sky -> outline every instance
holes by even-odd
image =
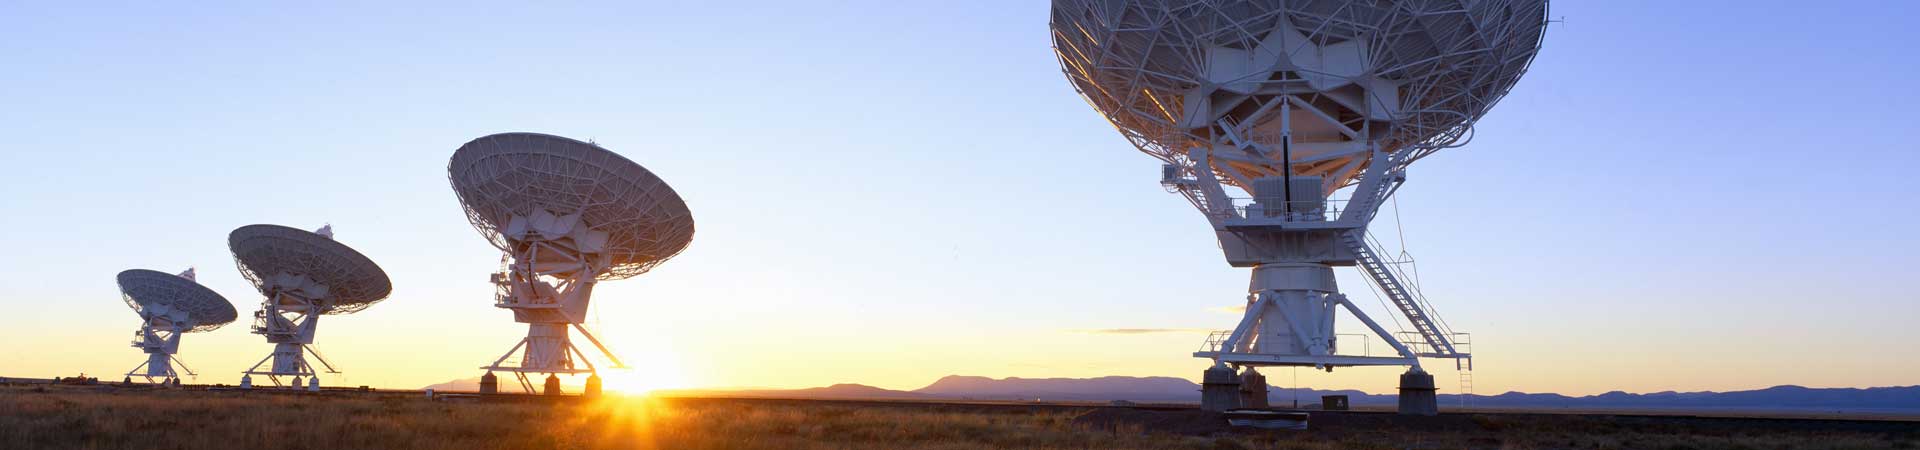
[[[87,374],[113,380],[145,359],[129,342],[140,321],[120,300],[113,275],[131,267],[177,272],[191,266],[247,318],[261,299],[232,266],[226,233],[254,222],[333,230],[393,276],[393,296],[359,314],[321,318],[316,346],[345,371],[327,384],[411,388],[477,375],[526,332],[490,302],[499,253],[469,226],[446,180],[446,160],[461,143],[496,132],[531,131],[594,140],[663,176],[690,205],[698,230],[688,250],[644,276],[599,285],[589,323],[650,387],[811,387],[845,382],[912,390],[951,374],[1009,377],[1174,376],[1196,380],[1208,362],[1191,357],[1209,330],[1233,327],[1249,273],[1227,266],[1203,217],[1157,184],[1160,163],[1135,150],[1070,88],[1049,49],[1046,2],[743,2],[493,3],[0,3],[0,168],[0,274],[0,377]],[[1780,385],[1854,387],[1920,384],[1913,280],[1919,131],[1912,125],[1920,3],[1881,1],[1813,8],[1786,2],[1561,1],[1534,67],[1479,125],[1472,144],[1421,160],[1374,231],[1416,258],[1424,291],[1454,329],[1473,333],[1475,393],[1738,390]],[[202,383],[232,383],[272,347],[238,323],[185,338],[180,355]],[[1266,371],[1272,385],[1392,391],[1400,368]],[[1349,268],[1339,282],[1378,318],[1386,313]],[[1452,364],[1428,361],[1445,393],[1456,389]]]

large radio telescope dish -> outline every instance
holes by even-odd
[[[578,216],[577,224],[594,233],[579,240],[596,241],[599,258],[597,280],[617,280],[636,276],[677,255],[689,245],[695,229],[686,203],[663,180],[634,162],[594,144],[563,137],[534,133],[503,133],[478,138],[457,148],[448,165],[449,179],[472,225],[497,247],[511,254],[518,235],[524,233],[528,223]]]
[[[227,299],[208,288],[181,276],[145,269],[131,269],[119,273],[116,278],[125,303],[144,318],[157,314],[184,318],[182,332],[203,332],[215,330],[237,319],[236,309]]]
[[[324,287],[325,295],[320,299],[325,314],[346,314],[360,311],[386,298],[392,290],[390,279],[378,265],[357,251],[326,236],[294,228],[276,225],[259,224],[244,226],[233,231],[229,237],[229,245],[241,274],[264,294],[272,297],[270,282],[272,277],[286,275],[307,280]]]
[[[1193,356],[1210,359],[1200,403],[1208,411],[1266,407],[1267,386],[1256,367],[1410,366],[1401,377],[1399,408],[1403,414],[1437,415],[1438,407],[1432,376],[1421,369],[1420,358],[1451,358],[1461,370],[1471,370],[1469,340],[1439,318],[1418,288],[1369,238],[1366,229],[1381,205],[1406,181],[1406,165],[1438,150],[1465,144],[1475,122],[1514,87],[1538,53],[1547,21],[1547,0],[1052,0],[1050,34],[1063,72],[1081,95],[1141,151],[1163,161],[1160,185],[1183,196],[1207,217],[1229,265],[1253,269],[1243,317],[1234,329],[1213,333]],[[1407,320],[1412,331],[1389,333],[1347,298],[1335,284],[1334,266],[1356,266]],[[1362,321],[1394,350],[1391,356],[1341,350],[1335,324],[1342,311]],[[1245,190],[1252,198],[1234,198],[1226,185]],[[1352,185],[1346,199],[1330,199],[1330,194]]]
[[[1192,149],[1263,147],[1271,151],[1214,151],[1210,169],[1220,173],[1222,182],[1250,189],[1249,179],[1278,175],[1290,164],[1294,175],[1321,176],[1329,189],[1352,184],[1370,163],[1376,148],[1400,166],[1438,150],[1462,143],[1474,123],[1511,89],[1537,53],[1546,23],[1546,0],[1229,1],[1117,0],[1054,0],[1051,15],[1052,40],[1064,72],[1081,94],[1143,152],[1176,166],[1190,166]],[[1279,162],[1283,128],[1292,130],[1291,161]],[[1279,109],[1293,108],[1291,127],[1282,126]]]

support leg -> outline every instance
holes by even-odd
[[[613,368],[623,368],[627,367],[591,333],[586,330],[582,325],[574,322],[573,327],[589,340],[597,348],[613,363]]]

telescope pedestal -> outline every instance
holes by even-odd
[[[261,309],[257,311],[253,333],[263,335],[269,343],[275,344],[274,351],[243,373],[243,376],[264,375],[277,387],[288,386],[282,382],[281,377],[292,377],[292,388],[298,389],[303,386],[303,378],[314,377],[319,373],[308,362],[308,353],[325,368],[327,373],[339,373],[325,358],[307,346],[314,342],[318,320],[326,310],[319,301],[307,298],[302,294],[276,290],[263,303]]]
[[[129,380],[132,375],[141,375],[151,385],[156,377],[162,380],[177,379],[180,373],[175,370],[173,354],[177,352],[183,331],[171,325],[160,326],[149,320],[136,334],[136,338],[131,345],[144,351],[147,355],[147,361],[126,373]],[[180,368],[185,369],[187,375],[196,375],[182,364]]]
[[[575,244],[567,238],[556,241],[533,239],[504,258],[502,271],[492,277],[498,289],[495,306],[513,311],[515,320],[528,326],[526,337],[483,370],[513,372],[526,393],[534,393],[534,386],[526,374],[550,374],[541,391],[550,394],[559,394],[560,388],[556,374],[597,374],[597,369],[589,358],[571,340],[570,327],[579,332],[617,368],[625,366],[594,335],[581,325],[590,304],[597,271],[592,264],[598,257],[575,248]],[[522,352],[516,365],[506,365],[515,352]]]
[[[481,368],[489,371],[483,376],[482,393],[496,393],[498,388],[497,380],[491,385],[492,391],[487,391],[489,386],[486,381],[494,378],[493,371],[513,372],[520,381],[524,392],[534,393],[533,385],[525,374],[550,374],[548,381],[541,389],[546,392],[558,393],[560,389],[557,378],[550,376],[554,374],[593,374],[590,383],[597,380],[597,369],[581,350],[572,343],[567,327],[571,325],[599,349],[619,368],[620,361],[602,346],[596,337],[577,324],[530,322],[528,335],[490,365]],[[525,348],[518,365],[507,365],[507,360]],[[585,369],[576,368],[576,362],[587,365]]]

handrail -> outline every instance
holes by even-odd
[[[1401,331],[1395,333],[1397,339],[1417,354],[1441,354],[1440,350],[1435,348],[1429,343],[1416,331]],[[1446,335],[1455,355],[1471,355],[1471,333],[1448,333]]]
[[[1333,199],[1318,201],[1262,202],[1253,198],[1237,197],[1229,197],[1227,199],[1233,218],[1252,219],[1277,220],[1289,222],[1328,222],[1340,220],[1349,199]],[[1294,206],[1289,214],[1287,206]]]
[[[1379,355],[1373,354],[1371,339],[1374,335],[1363,333],[1334,333],[1336,339],[1343,337],[1360,337],[1360,353],[1337,351],[1343,347],[1335,345],[1336,351],[1331,355],[1344,356],[1361,356],[1365,357],[1386,356],[1396,357],[1401,356],[1395,351]],[[1209,333],[1208,337],[1204,340],[1199,350],[1201,352],[1223,352],[1221,348],[1227,338],[1232,334],[1232,330],[1217,330]],[[1343,348],[1352,348],[1348,346]]]
[[[1413,263],[1412,259],[1402,260],[1388,259],[1384,254],[1384,247],[1371,232],[1365,234],[1366,244],[1380,263],[1392,273],[1390,274],[1405,287],[1409,297],[1416,301],[1422,309],[1435,325],[1437,332],[1443,336],[1455,334],[1449,325],[1424,295],[1418,279],[1411,276],[1399,266]]]

